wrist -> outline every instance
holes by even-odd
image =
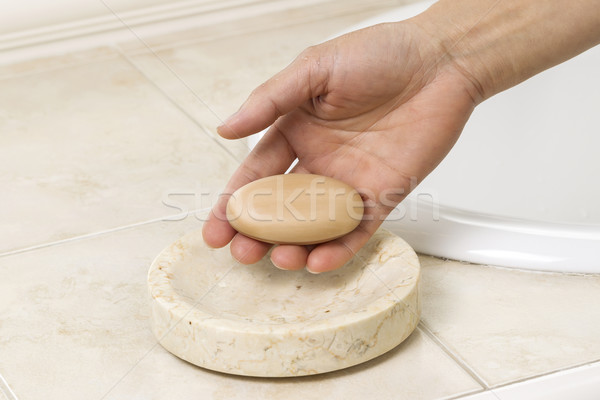
[[[473,41],[474,25],[472,21],[477,20],[476,15],[484,12],[481,7],[482,3],[488,3],[488,0],[475,1],[467,0],[454,0],[447,2],[440,0],[423,13],[418,15],[410,20],[421,32],[433,50],[430,54],[431,61],[436,65],[436,73],[450,73],[458,79],[463,81],[475,104],[479,103],[495,94],[500,74],[494,74],[489,71],[496,62],[492,49],[488,48],[485,52],[477,51],[478,46]],[[464,10],[469,10],[465,14]],[[509,71],[504,71],[507,75]]]
[[[478,97],[475,102],[480,102],[541,72],[582,52],[600,42],[600,14],[596,11],[600,5],[600,0],[440,0],[426,11],[413,19],[435,44],[439,50],[438,62],[441,67],[455,69],[473,86]]]

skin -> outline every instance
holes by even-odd
[[[314,274],[335,269],[346,263],[367,241],[395,206],[424,178],[433,170],[451,149],[475,107],[484,100],[599,43],[600,39],[600,0],[441,0],[421,15],[405,21],[378,25],[348,34],[306,50],[288,67],[253,91],[241,108],[218,129],[221,136],[230,139],[245,137],[271,126],[266,134],[233,175],[203,228],[204,241],[211,247],[222,247],[229,243],[233,257],[245,264],[258,262],[272,246],[237,233],[226,220],[225,211],[228,195],[247,183],[266,176],[284,173],[296,157],[299,161],[293,172],[318,174],[334,177],[364,191],[365,217],[354,231],[338,239],[314,246],[279,245],[271,253],[272,262],[280,268],[291,270],[306,268]]]

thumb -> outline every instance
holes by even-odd
[[[328,75],[328,71],[321,61],[318,52],[313,48],[308,48],[287,67],[254,90],[240,109],[216,129],[222,137],[229,139],[236,139],[248,136],[264,129],[271,125],[279,117],[295,109],[310,99],[321,95],[325,89]]]

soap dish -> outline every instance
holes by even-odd
[[[268,257],[253,265],[241,265],[233,260],[228,248],[212,249],[205,245],[200,230],[186,235],[164,250],[151,265],[148,276],[149,291],[151,298],[153,332],[161,345],[175,355],[197,366],[231,374],[266,377],[283,377],[309,375],[341,369],[367,361],[390,350],[407,338],[417,325],[420,313],[419,292],[420,268],[417,256],[408,244],[388,231],[380,229],[348,264],[337,270],[316,275],[305,271],[282,271],[273,266]]]

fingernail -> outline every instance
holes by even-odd
[[[227,118],[223,122],[222,126],[225,125],[229,124],[235,117],[237,117],[240,111],[238,110]]]
[[[314,271],[310,269],[307,266],[306,269],[309,273],[316,275],[320,274],[322,272],[320,271]]]
[[[272,264],[277,268],[284,271],[288,271],[287,270],[279,266],[272,260],[271,259]]]
[[[228,126],[234,118],[238,115],[239,111],[237,112],[236,112],[227,118],[223,121],[222,120],[222,124],[217,127],[217,131],[220,135],[222,133],[222,129]]]

